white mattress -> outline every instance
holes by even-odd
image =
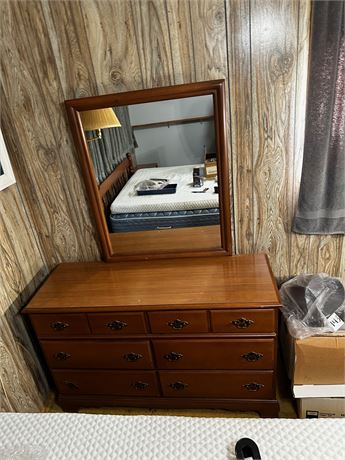
[[[192,187],[193,177],[193,167],[201,167],[204,165],[185,165],[181,166],[140,169],[131,177],[112,204],[110,209],[112,214],[123,213],[146,212],[185,210],[212,208],[218,208],[218,194],[214,192],[215,180],[206,180],[201,190],[208,187],[209,189],[204,193],[191,193],[201,189]],[[141,181],[155,178],[168,179],[170,183],[177,183],[176,193],[164,195],[153,195],[137,196],[135,189],[136,185]]]
[[[312,419],[300,420],[278,419],[242,419],[147,416],[127,416],[72,414],[26,414],[0,413],[0,460],[14,459],[31,460],[51,459],[58,460],[104,460],[226,460],[235,459],[234,446],[241,437],[248,437],[254,440],[259,447],[262,460],[340,460],[344,458],[345,446],[345,419]]]

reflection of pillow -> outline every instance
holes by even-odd
[[[149,180],[144,180],[135,185],[135,190],[138,191],[151,191],[160,190],[164,188],[168,183],[168,179],[147,179]]]

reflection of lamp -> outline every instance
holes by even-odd
[[[84,111],[80,112],[80,115],[83,127],[85,131],[91,131],[96,130],[97,134],[95,137],[87,139],[87,143],[97,139],[101,139],[102,135],[100,130],[106,128],[118,127],[122,127],[113,109],[111,108],[106,108],[104,109],[92,110]]]

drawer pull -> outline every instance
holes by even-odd
[[[242,355],[240,356],[245,359],[249,362],[253,362],[257,361],[262,358],[263,358],[264,355],[262,353],[254,352],[249,352]]]
[[[61,361],[64,361],[70,358],[71,356],[71,354],[64,352],[58,352],[54,354],[54,358]]]
[[[259,383],[251,382],[252,383],[244,384],[243,387],[245,388],[249,391],[259,391],[262,387],[263,389],[264,385]]]
[[[78,390],[79,388],[79,386],[73,382],[69,381],[64,381],[63,383],[69,388],[73,390]]]
[[[188,384],[181,381],[177,381],[169,385],[171,388],[178,391],[183,390],[189,386]]]
[[[190,324],[189,323],[189,322],[184,320],[178,319],[174,319],[176,320],[169,321],[167,324],[173,329],[177,330],[182,329]]]
[[[56,331],[61,331],[70,326],[69,325],[69,324],[65,322],[58,321],[56,322],[52,322],[50,325],[50,327]]]
[[[138,361],[138,360],[143,358],[143,355],[137,353],[131,352],[129,353],[124,355],[123,357],[126,361],[133,362]]]
[[[164,355],[164,358],[169,361],[176,361],[182,358],[183,356],[183,354],[176,352],[172,351],[174,352],[167,353],[169,354]]]
[[[120,330],[128,326],[129,325],[125,322],[119,320],[115,320],[105,325],[112,330]]]
[[[149,383],[144,382],[140,381],[136,381],[133,385],[135,389],[140,390],[145,390],[148,386],[149,388]]]
[[[236,328],[243,329],[250,327],[254,322],[253,320],[249,320],[243,317],[236,320],[231,321],[231,325],[232,323]]]

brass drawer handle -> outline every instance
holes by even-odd
[[[149,388],[149,383],[148,383],[141,381],[136,381],[133,385],[135,389],[140,390],[145,390],[148,386]]]
[[[113,321],[108,323],[106,326],[112,330],[120,330],[128,326],[129,325],[125,322],[119,320],[115,320]]]
[[[262,353],[254,352],[247,352],[249,353],[242,354],[241,357],[245,359],[249,362],[253,362],[258,361],[258,360],[263,358],[264,355]]]
[[[181,381],[177,381],[169,385],[172,389],[179,391],[183,390],[189,386],[188,384]]]
[[[173,329],[177,330],[182,329],[190,324],[189,323],[189,322],[184,320],[178,319],[174,319],[176,320],[169,321],[167,324]]]
[[[61,361],[64,361],[70,358],[71,356],[71,354],[64,352],[58,352],[54,354],[54,358]]]
[[[182,358],[183,356],[183,354],[176,352],[173,351],[169,353],[164,355],[164,358],[169,361],[176,361]]]
[[[242,317],[236,320],[231,321],[231,325],[232,324],[237,328],[242,329],[250,327],[255,322],[252,320],[250,320]]]
[[[131,352],[129,353],[124,355],[123,357],[126,361],[133,362],[138,361],[138,360],[143,358],[143,356],[144,355],[133,352]]]
[[[73,390],[78,390],[79,388],[79,386],[73,382],[69,381],[64,381],[63,383],[69,388]]]
[[[50,327],[56,331],[61,331],[70,326],[69,325],[69,324],[65,322],[58,321],[56,322],[52,322],[50,325]]]
[[[262,387],[263,389],[264,385],[259,383],[251,382],[252,383],[244,384],[243,387],[245,388],[249,391],[259,391]]]

